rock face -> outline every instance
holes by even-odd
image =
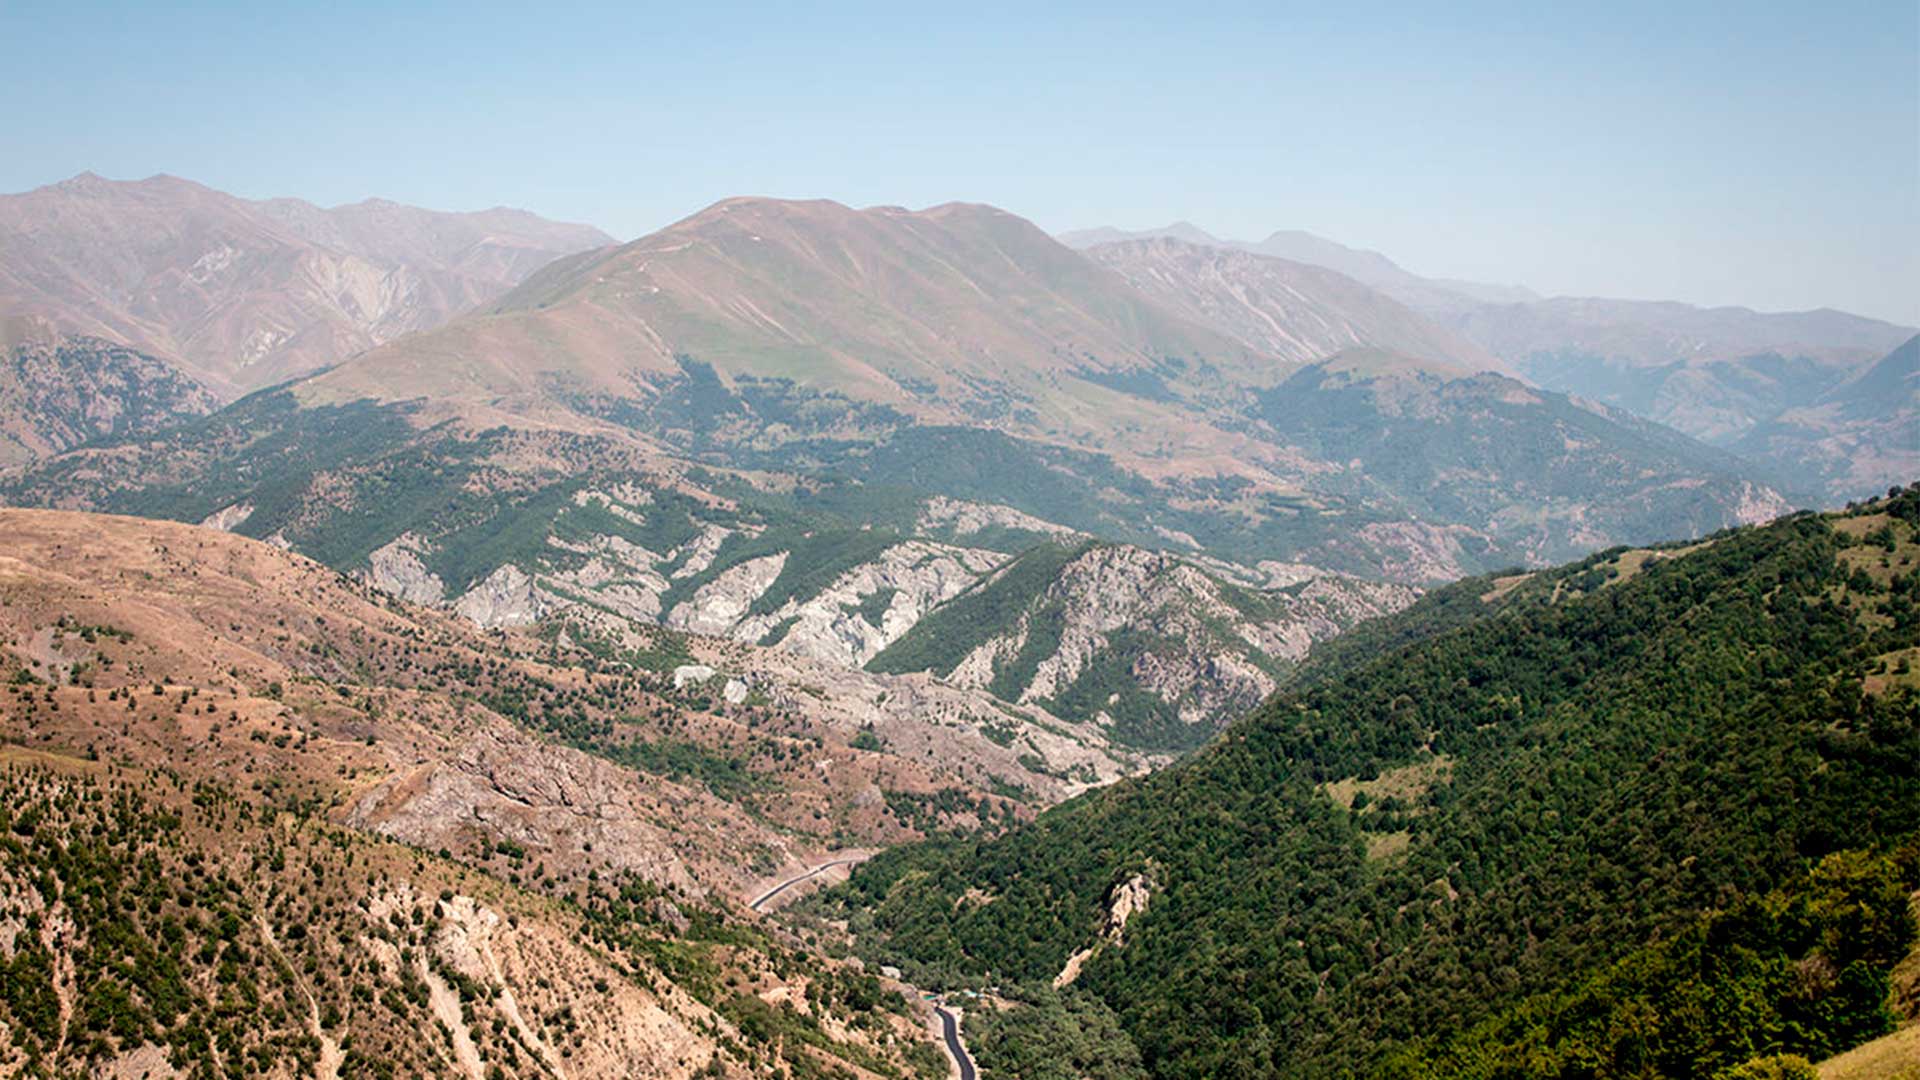
[[[716,673],[714,668],[706,665],[682,665],[675,668],[672,674],[672,679],[675,689],[683,689],[688,686],[702,684],[713,678]]]
[[[250,517],[253,511],[252,503],[242,502],[230,505],[208,516],[199,523],[203,527],[225,532],[234,531]]]
[[[1072,955],[1052,981],[1054,988],[1061,989],[1075,982],[1086,963],[1104,946],[1117,946],[1123,943],[1126,928],[1131,919],[1147,909],[1156,885],[1145,873],[1137,873],[1113,887],[1108,896],[1100,940]]]
[[[756,650],[756,668],[775,707],[798,711],[842,732],[865,733],[889,754],[910,760],[936,760],[968,782],[987,787],[1023,787],[1043,806],[1164,762],[1167,756],[1116,745],[1097,725],[1056,716],[1040,706],[1011,707],[981,689],[953,685],[924,675],[881,675],[846,668],[778,650]]]
[[[524,625],[539,620],[550,608],[549,602],[534,586],[533,580],[516,565],[509,563],[499,567],[478,585],[455,601],[453,608],[457,613],[483,628],[490,629],[500,627]]]
[[[1109,896],[1103,932],[1108,941],[1117,943],[1122,940],[1128,922],[1136,915],[1146,910],[1151,900],[1154,886],[1151,880],[1143,873],[1137,873],[1115,887]]]
[[[753,604],[779,577],[787,559],[783,553],[736,566],[674,609],[666,620],[669,626],[751,642],[770,641],[779,647],[817,659],[853,667],[860,666],[902,635],[939,604],[954,597],[1007,557],[1002,553],[909,540],[886,548],[874,559],[840,575],[814,594],[791,598],[775,610],[753,614]]]
[[[1099,723],[1120,741],[1158,749],[1190,745],[1271,693],[1284,666],[1302,660],[1311,646],[1368,617],[1404,607],[1418,594],[1411,588],[1323,574],[1282,590],[1259,590],[1233,585],[1175,556],[1124,545],[1095,545],[1030,553],[938,611],[869,665],[879,671],[928,670],[959,685],[982,688],[1021,703],[1043,705],[1060,716]]]
[[[747,616],[752,604],[780,575],[787,561],[787,553],[781,552],[744,562],[725,571],[719,577],[698,589],[691,598],[669,612],[665,621],[669,627],[712,635],[726,635]]]
[[[437,605],[444,599],[444,584],[438,576],[431,573],[421,561],[418,553],[422,546],[421,541],[412,534],[404,534],[370,553],[365,579],[376,588],[410,602],[427,605]],[[474,607],[478,607],[483,602],[476,599]]]
[[[15,464],[68,449],[94,439],[144,434],[211,413],[219,404],[215,397],[192,378],[168,362],[101,338],[59,335],[41,320],[0,320],[0,466]]]
[[[959,538],[993,528],[1026,532],[1068,540],[1078,535],[1074,530],[1019,511],[1009,507],[950,498],[937,495],[927,501],[915,525],[918,530],[928,533],[944,530]]]

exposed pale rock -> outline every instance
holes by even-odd
[[[975,645],[946,677],[961,685],[985,688],[1027,648],[1037,614],[1045,612],[1051,651],[1041,657],[1017,697],[1024,703],[1051,702],[1072,686],[1100,654],[1125,634],[1159,643],[1133,659],[1127,674],[1135,685],[1174,707],[1185,722],[1213,726],[1259,702],[1277,688],[1270,661],[1301,661],[1314,643],[1330,638],[1359,620],[1405,607],[1419,594],[1414,588],[1329,575],[1315,577],[1287,589],[1248,596],[1229,594],[1219,580],[1178,556],[1122,545],[1097,545],[1067,563],[1041,596],[1035,597],[1017,623]]]
[[[1125,929],[1132,918],[1146,909],[1151,901],[1153,883],[1146,875],[1137,873],[1115,887],[1109,897],[1103,933],[1110,942],[1119,942],[1123,938]]]
[[[785,551],[745,561],[729,568],[669,612],[666,621],[668,626],[693,632],[725,636],[746,615],[751,605],[777,579],[787,560],[789,554]]]
[[[844,573],[814,596],[794,598],[772,613],[742,619],[729,631],[737,640],[760,641],[782,623],[789,626],[778,645],[785,649],[846,666],[860,666],[906,632],[937,605],[959,594],[1008,557],[1000,553],[908,540],[890,547],[874,560]],[[892,593],[877,626],[861,613],[860,606],[869,596]]]
[[[682,689],[690,685],[700,685],[713,678],[716,673],[714,668],[704,665],[682,665],[675,668],[673,675],[673,684],[676,689]]]
[[[229,532],[237,528],[249,518],[255,509],[252,503],[243,501],[228,506],[204,518],[199,524],[203,527]]]
[[[1104,945],[1118,945],[1122,943],[1126,927],[1132,918],[1147,909],[1155,884],[1144,874],[1137,873],[1113,887],[1109,895],[1100,941],[1071,955],[1052,982],[1055,989],[1063,988],[1076,981],[1084,966]]]
[[[959,537],[994,528],[1018,529],[1063,538],[1081,535],[1074,530],[1033,516],[1006,506],[967,501],[937,495],[928,499],[915,526],[919,531],[930,532],[943,527]]]
[[[419,557],[425,546],[410,532],[369,553],[369,567],[362,576],[374,587],[407,601],[427,605],[440,604],[444,598],[444,582],[429,571]]]
[[[1772,489],[1743,481],[1741,497],[1733,512],[1740,523],[1750,525],[1766,523],[1792,511],[1793,505]]]
[[[552,608],[547,598],[535,588],[533,580],[517,566],[505,563],[454,603],[454,611],[483,628],[522,625],[536,621]]]
[[[671,575],[676,580],[696,575],[705,571],[711,564],[720,547],[729,536],[733,535],[733,530],[718,525],[706,524],[695,538],[675,551],[675,555],[685,552],[683,562]]]

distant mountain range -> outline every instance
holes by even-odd
[[[1734,451],[1767,464],[1802,490],[1866,495],[1920,475],[1920,338],[1918,334],[1865,370],[1855,372],[1808,403],[1791,406],[1742,432],[1732,444]]]
[[[1911,922],[1920,761],[1920,487],[1826,514],[1795,514],[1920,472],[1920,336],[1858,317],[1539,297],[1517,288],[1435,280],[1301,232],[1235,245],[1189,227],[1055,239],[1011,212],[975,204],[857,209],[827,201],[729,198],[630,244],[526,214],[245,201],[173,177],[119,184],[87,175],[0,202],[0,986],[0,1061],[51,1074],[942,1076],[926,992],[975,989],[964,1030],[992,1076],[1486,1076],[1521,1058],[1555,1074],[1775,1076],[1774,1053],[1827,1055],[1920,1010]],[[838,876],[850,885],[782,926],[760,907]]]
[[[1109,227],[1060,233],[1061,242],[1080,250],[1120,241],[1168,238],[1202,246],[1233,249],[1331,269],[1373,287],[1420,311],[1443,312],[1480,303],[1513,303],[1538,299],[1537,294],[1521,286],[1423,278],[1402,268],[1380,252],[1353,248],[1301,230],[1280,230],[1257,242],[1222,240],[1185,221],[1161,228],[1129,232]]]
[[[1461,333],[1344,274],[1283,259],[1160,239],[1074,251],[1007,211],[964,203],[918,210],[732,198],[632,243],[563,255],[480,307],[223,407],[152,377],[139,422],[70,423],[32,445],[42,459],[0,477],[0,501],[197,521],[292,548],[392,592],[496,628],[593,615],[725,638],[847,670],[930,674],[1079,739],[1064,764],[1043,754],[999,782],[1046,794],[1198,742],[1274,688],[1311,645],[1459,575],[1568,558],[1613,544],[1702,534],[1781,513],[1789,505],[1739,458],[1618,410],[1531,386]],[[44,401],[94,402],[85,365],[25,364]],[[108,415],[73,403],[61,415]]]
[[[0,315],[38,315],[60,330],[110,340],[170,360],[223,400],[312,371],[408,332],[430,327],[505,291],[558,256],[613,242],[591,227],[554,223],[515,209],[445,214],[378,200],[325,209],[295,199],[245,200],[169,175],[122,183],[85,173],[60,183],[0,198]]]
[[[1502,363],[1486,350],[1349,275],[1304,262],[1167,238],[1120,241],[1084,249],[1088,258],[1119,273],[1130,285],[1195,322],[1220,328],[1269,355],[1306,365],[1351,348],[1379,348],[1455,367],[1461,375],[1503,369]]]
[[[480,312],[370,350],[292,385],[276,405],[255,401],[222,425],[243,440],[203,442],[195,454],[236,454],[204,464],[238,478],[259,473],[257,440],[344,409],[375,409],[445,437],[494,425],[576,434],[728,467],[840,477],[1006,507],[1081,532],[1254,566],[1271,561],[1427,583],[1498,565],[1562,558],[1614,542],[1700,532],[1770,515],[1786,505],[1731,456],[1480,369],[1493,362],[1466,341],[1349,278],[1258,256],[1222,260],[1163,244],[1083,256],[1001,209],[958,204],[917,211],[733,198],[636,242],[559,259]],[[114,501],[150,487],[153,468],[180,482],[177,448],[163,438],[75,472],[58,463],[12,487],[13,496],[87,505],[101,495],[44,485],[111,481]],[[325,455],[387,453],[393,443],[356,439],[308,449]],[[1336,380],[1300,377],[1343,348]]]
[[[1094,254],[1116,243],[1164,239],[1213,249],[1275,256],[1340,272],[1398,300],[1498,359],[1503,369],[1548,389],[1563,391],[1622,408],[1741,454],[1804,501],[1818,503],[1859,497],[1911,478],[1917,437],[1910,428],[1855,429],[1838,413],[1810,425],[1811,413],[1912,336],[1914,329],[1832,310],[1773,314],[1735,307],[1701,308],[1679,303],[1539,296],[1525,288],[1419,277],[1376,252],[1353,249],[1308,233],[1283,230],[1258,243],[1219,239],[1184,221],[1163,228],[1129,232],[1106,227],[1061,234],[1061,241]],[[1893,439],[1891,450],[1844,469],[1835,464],[1838,446],[1869,446],[1877,434]],[[1901,407],[1920,414],[1909,386]]]

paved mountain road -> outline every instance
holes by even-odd
[[[958,1016],[943,1006],[935,1005],[934,1010],[941,1022],[941,1032],[948,1052],[957,1067],[961,1080],[978,1080],[978,1074],[974,1063],[961,1041],[959,1035]]]
[[[977,1068],[960,1038],[958,1016],[944,1006],[936,1004],[933,1010],[940,1021],[941,1033],[947,1052],[957,1069],[960,1080],[978,1080]],[[811,879],[835,867],[856,864],[865,860],[868,856],[863,854],[828,861],[815,866],[802,873],[781,881],[751,900],[749,906],[752,910],[761,911],[765,905],[791,887]]]
[[[752,910],[759,911],[770,901],[790,887],[811,879],[832,868],[845,865],[856,864],[865,860],[869,856],[859,855],[829,861],[815,866],[803,873],[780,882],[750,901],[749,905]]]

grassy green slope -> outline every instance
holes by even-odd
[[[840,896],[876,950],[918,964],[922,973],[1045,982],[1072,952],[1095,942],[1109,889],[1138,872],[1154,882],[1152,906],[1088,963],[1078,984],[1112,1007],[1154,1076],[1338,1075],[1376,1069],[1384,1053],[1417,1037],[1467,1026],[1502,1004],[1593,969],[1739,895],[1768,891],[1829,852],[1866,847],[1920,829],[1920,704],[1887,664],[1920,641],[1914,526],[1920,519],[1920,491],[1869,509],[1893,514],[1884,546],[1861,539],[1862,521],[1805,516],[1723,535],[1700,549],[1626,566],[1618,552],[1525,580],[1467,620],[1445,611],[1493,589],[1485,579],[1444,590],[1398,618],[1422,628],[1382,656],[1353,656],[1275,699],[1206,752],[1160,775],[1083,796],[1004,839],[899,849],[866,864]],[[1358,779],[1375,799],[1329,797],[1329,784]]]

